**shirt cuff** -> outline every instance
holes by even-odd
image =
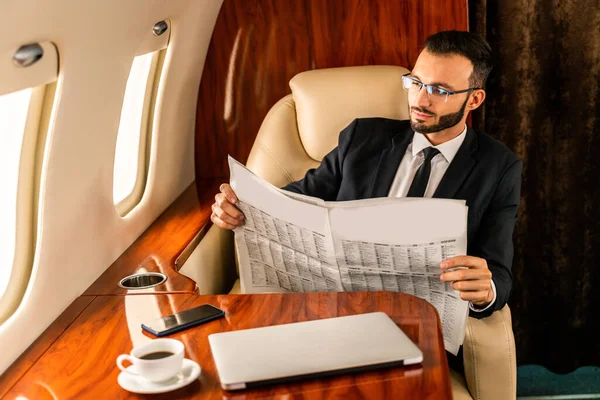
[[[475,312],[482,312],[488,309],[493,306],[496,300],[496,287],[492,278],[491,283],[491,284],[493,292],[493,298],[489,305],[482,309],[480,308],[476,308],[477,306],[470,302],[468,303],[470,310],[471,310]]]

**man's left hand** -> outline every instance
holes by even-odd
[[[494,295],[491,285],[492,274],[488,267],[486,260],[478,257],[470,256],[458,256],[443,261],[440,265],[442,272],[440,276],[441,281],[450,282],[453,289],[460,291],[460,297],[464,300],[469,301],[476,306],[481,308],[485,307],[492,302]],[[467,269],[462,269],[450,271],[446,270],[456,267],[467,267]]]

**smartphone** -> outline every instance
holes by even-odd
[[[224,311],[209,304],[206,304],[158,319],[141,325],[142,329],[158,337],[164,336],[222,317],[225,315]]]

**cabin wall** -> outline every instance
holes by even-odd
[[[196,154],[196,181],[217,178],[228,180],[227,154],[231,155],[242,163],[246,162],[262,121],[271,107],[290,92],[288,82],[296,74],[307,70],[348,66],[373,65],[394,65],[412,69],[427,36],[442,30],[469,30],[467,0],[399,0],[373,1],[351,0],[231,0],[224,3],[215,26],[198,95]]]
[[[197,92],[211,35],[222,1],[164,0],[1,0],[0,55],[10,55],[21,45],[33,42],[51,41],[58,49],[60,67],[41,176],[37,224],[37,239],[31,276],[23,299],[15,313],[0,326],[1,359],[0,374],[26,349],[51,322],[105,270],[194,179],[194,132]],[[133,59],[143,39],[156,22],[169,19],[171,26],[170,39],[158,93],[147,185],[140,204],[124,218],[119,216],[113,202],[113,170],[116,141],[124,92]]]

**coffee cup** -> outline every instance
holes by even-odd
[[[140,376],[152,382],[159,382],[167,380],[178,374],[181,371],[184,357],[184,344],[176,339],[159,338],[133,348],[130,354],[122,354],[118,356],[116,361],[117,365],[121,370],[131,374]],[[127,360],[132,363],[135,367],[124,367],[123,362]]]

